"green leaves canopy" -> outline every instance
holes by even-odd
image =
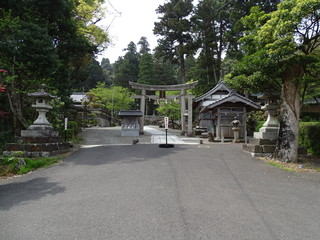
[[[101,107],[107,109],[111,112],[112,111],[115,113],[121,110],[127,110],[131,109],[131,107],[134,101],[131,97],[131,94],[127,89],[120,86],[115,86],[110,88],[106,88],[104,83],[98,83],[97,87],[93,89],[90,90],[87,94],[91,99],[91,106],[96,107]]]

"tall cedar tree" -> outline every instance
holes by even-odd
[[[238,59],[242,57],[242,52],[240,49],[239,39],[243,36],[243,25],[240,20],[244,16],[250,14],[250,8],[254,6],[260,6],[263,11],[270,12],[276,9],[276,5],[280,0],[271,0],[267,1],[255,0],[251,1],[241,0],[200,0],[191,19],[192,23],[192,31],[196,37],[195,41],[195,45],[198,49],[199,54],[196,67],[193,69],[192,73],[193,79],[199,82],[195,90],[197,92],[202,94],[210,89],[220,81],[223,77],[222,73],[223,63],[223,58],[225,55],[229,59]]]
[[[191,28],[191,23],[189,19],[192,12],[193,8],[192,0],[170,0],[157,8],[156,13],[162,16],[159,17],[160,21],[155,23],[154,34],[163,37],[158,40],[158,45],[156,48],[156,57],[161,57],[174,63],[178,63],[179,65],[181,76],[181,83],[186,83],[185,56],[192,53],[191,42],[192,44],[192,36],[190,32]]]
[[[129,81],[137,82],[138,78],[139,70],[139,55],[137,52],[136,44],[134,42],[130,42],[125,50],[127,51],[123,58],[119,58],[119,59],[115,64],[115,85],[120,86],[127,88],[130,88],[129,83]]]

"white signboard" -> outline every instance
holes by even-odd
[[[169,119],[168,117],[164,117],[165,130],[166,129],[168,129]]]
[[[65,118],[64,121],[64,130],[67,130],[68,120],[68,118]]]

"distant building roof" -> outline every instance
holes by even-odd
[[[211,99],[214,94],[219,91],[223,91],[227,92],[227,94],[233,91],[233,90],[228,87],[225,83],[218,83],[216,86],[209,91],[203,95],[197,98],[196,98],[194,102],[199,102],[204,100]]]
[[[86,98],[86,94],[82,92],[76,92],[72,93],[70,97],[73,102],[76,103],[81,103],[84,98]]]
[[[212,101],[208,104],[205,103],[207,102],[206,100],[202,106],[204,107],[200,112],[204,113],[205,112],[209,111],[209,110],[218,106],[224,103],[229,102],[235,103],[238,102],[242,103],[251,107],[254,109],[258,109],[262,108],[260,106],[249,99],[242,96],[234,91],[232,91],[227,95],[213,102]]]

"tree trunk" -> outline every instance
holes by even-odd
[[[15,89],[15,84],[13,79],[10,88],[7,88],[7,94],[11,111],[13,115],[14,121],[16,123],[15,130],[15,135],[19,135],[20,133],[20,126],[18,126],[18,123],[23,126],[23,128],[27,129],[28,125],[27,122],[24,117],[23,114],[21,103],[21,99],[19,95],[19,93],[17,93]]]
[[[281,98],[282,102],[280,110],[280,126],[278,139],[276,149],[274,156],[275,158],[285,162],[297,162],[298,158],[299,127],[300,105],[300,100],[301,84],[298,80],[302,75],[304,69],[300,66],[295,65],[286,71],[283,76],[284,81],[281,94]]]
[[[182,84],[186,83],[186,74],[185,63],[184,54],[180,54],[179,59],[180,57],[180,68],[181,78],[181,82]]]

